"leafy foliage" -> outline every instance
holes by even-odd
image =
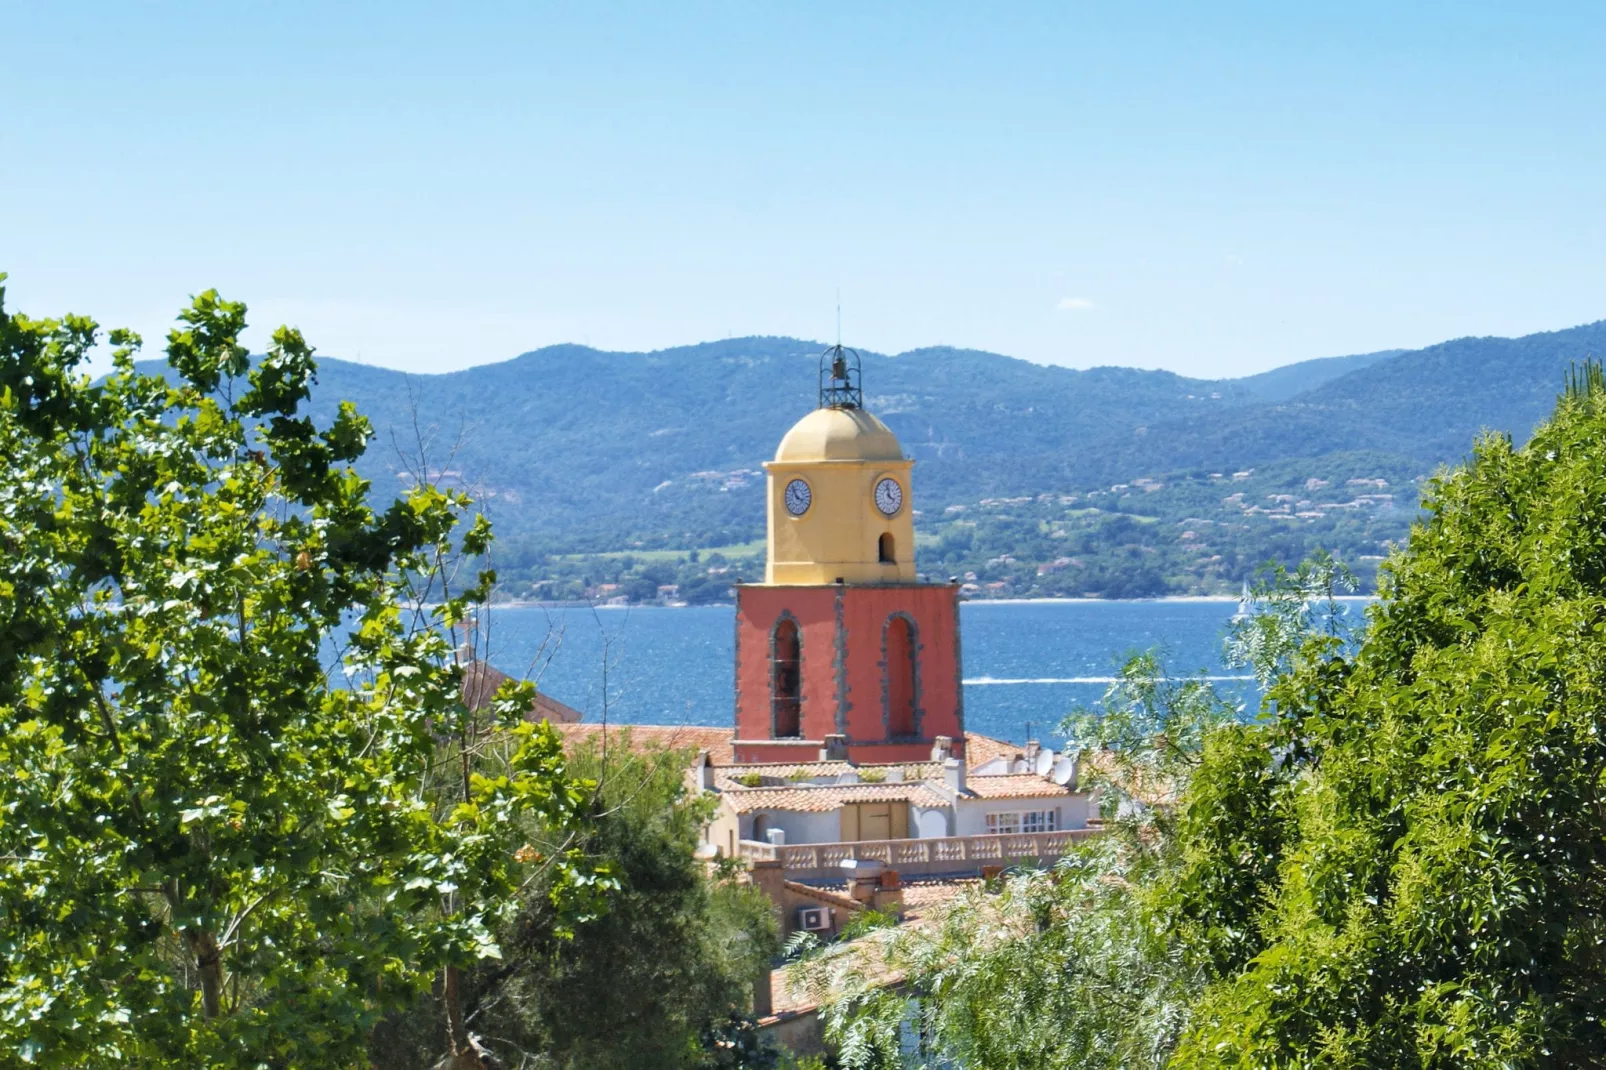
[[[1083,1067],[1162,1067],[1187,1022],[1187,1009],[1208,978],[1201,965],[1190,961],[1154,890],[1162,876],[1177,869],[1183,847],[1171,798],[1201,764],[1201,746],[1235,716],[1203,680],[1168,681],[1155,657],[1133,658],[1097,708],[1069,718],[1065,730],[1085,749],[1087,777],[1098,782],[1111,834],[1076,847],[1052,870],[1011,873],[997,888],[977,888],[958,898],[932,927],[885,930],[855,942],[813,950],[791,969],[791,979],[824,1003],[827,1034],[839,1047],[842,1066],[857,1070],[901,1066],[982,1066],[1007,1070]],[[894,976],[907,978],[902,986],[886,984]]]
[[[1470,463],[1435,480],[1427,521],[1414,530],[1409,550],[1394,559],[1367,639],[1353,656],[1305,656],[1273,689],[1283,733],[1309,756],[1284,788],[1279,840],[1262,847],[1279,865],[1259,889],[1254,941],[1204,996],[1178,1062],[1189,1064],[1322,1062],[1334,1065],[1587,1066],[1606,1058],[1603,1029],[1602,835],[1602,612],[1606,607],[1606,547],[1598,520],[1606,503],[1606,401],[1594,376],[1583,376],[1561,400],[1553,417],[1522,450],[1501,435],[1482,438]]]
[[[577,1068],[764,1068],[774,1065],[744,1014],[751,1010],[752,985],[778,948],[774,910],[768,899],[749,885],[709,876],[695,854],[710,804],[685,790],[684,771],[691,756],[682,751],[635,749],[626,734],[604,751],[584,746],[573,755],[571,769],[598,785],[588,802],[589,824],[572,846],[612,875],[618,885],[606,912],[575,924],[570,938],[562,938],[548,878],[537,879],[524,889],[517,911],[496,934],[503,956],[464,973],[465,1016],[484,1033],[483,1042],[508,1067]],[[375,1064],[400,1069],[432,1065],[437,1033],[431,996],[392,1017],[376,1035],[371,1055]],[[564,830],[531,825],[525,832],[533,841],[548,842]]]
[[[381,1011],[436,975],[499,954],[493,931],[534,868],[514,857],[510,831],[532,813],[552,827],[576,827],[588,793],[568,775],[554,734],[521,723],[527,693],[500,694],[494,713],[512,730],[498,775],[465,777],[457,794],[435,792],[440,733],[465,731],[450,633],[492,578],[457,593],[445,587],[455,525],[471,505],[462,494],[421,484],[380,512],[369,501],[369,485],[351,468],[370,438],[369,424],[345,403],[323,425],[300,413],[315,380],[313,353],[297,331],[280,327],[266,356],[252,364],[239,340],[247,309],[210,291],[195,298],[168,339],[169,378],[135,370],[136,336],[113,331],[115,371],[93,384],[82,370],[99,330],[87,317],[41,320],[0,312],[0,757],[0,1052],[0,1065],[364,1066],[364,1036]],[[566,917],[594,910],[607,883],[576,854],[548,859],[543,876]],[[460,541],[470,554],[484,551],[490,531],[478,523]]]
[[[1068,726],[1079,737],[1101,732],[1124,756],[1096,763],[1129,785],[1113,795],[1114,834],[1072,856],[1053,876],[1017,875],[997,898],[978,893],[936,931],[889,940],[887,956],[907,977],[901,991],[851,963],[821,981],[831,1028],[862,1066],[899,1064],[890,1031],[917,1013],[938,1059],[990,1066],[1586,1067],[1606,1062],[1606,995],[1602,698],[1606,680],[1606,377],[1586,367],[1524,448],[1497,434],[1480,439],[1469,462],[1434,479],[1424,519],[1384,571],[1384,592],[1363,635],[1348,635],[1334,598],[1346,577],[1330,558],[1269,576],[1255,615],[1237,627],[1233,648],[1269,685],[1258,722],[1190,717],[1196,732],[1166,723],[1166,711],[1193,707],[1149,700],[1152,663],[1116,687],[1128,700]]]
[[[1350,569],[1323,549],[1291,571],[1276,563],[1264,569],[1249,600],[1229,627],[1226,661],[1230,666],[1251,668],[1262,689],[1293,670],[1297,659],[1308,654],[1307,644],[1316,639],[1321,649],[1340,648],[1350,634],[1346,608],[1339,600],[1341,593],[1353,593],[1357,584]]]

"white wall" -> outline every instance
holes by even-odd
[[[1060,829],[1078,829],[1087,826],[1090,795],[1084,793],[1043,798],[981,799],[960,799],[956,806],[956,836],[987,835],[986,815],[992,813],[1058,809]]]
[[[754,820],[761,812],[768,819],[768,828],[784,830],[786,844],[819,843],[834,843],[840,841],[841,819],[838,811],[808,812],[777,810],[767,810],[741,815],[741,839],[753,840],[762,838],[754,835]]]
[[[953,835],[953,820],[951,812],[945,809],[931,808],[923,808],[911,806],[911,821],[910,826],[911,836],[918,838],[943,838]]]

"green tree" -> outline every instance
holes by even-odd
[[[1074,713],[1062,727],[1084,755],[1084,777],[1098,796],[1110,833],[1076,847],[1051,871],[1024,870],[960,896],[932,927],[884,930],[855,943],[821,948],[790,969],[790,979],[823,1003],[827,1036],[839,1047],[842,1066],[857,1070],[909,1065],[1024,1070],[1082,1067],[1163,1067],[1188,1019],[1186,1011],[1209,977],[1168,925],[1154,890],[1178,865],[1186,846],[1177,833],[1177,800],[1198,773],[1206,747],[1234,722],[1235,710],[1202,679],[1169,680],[1155,656],[1133,657],[1095,709]],[[888,986],[888,976],[902,976],[902,985]]]
[[[450,633],[492,577],[458,593],[442,589],[442,563],[458,550],[482,553],[490,533],[479,523],[452,545],[467,499],[423,485],[379,512],[351,466],[369,439],[369,425],[346,403],[324,428],[298,413],[316,375],[311,349],[296,331],[282,327],[254,366],[240,342],[246,308],[209,292],[196,298],[168,339],[169,378],[135,370],[136,336],[114,330],[113,371],[97,383],[83,371],[100,332],[87,317],[38,320],[4,311],[0,296],[0,768],[0,1065],[359,1066],[379,1012],[440,975],[498,954],[493,932],[535,869],[567,911],[586,912],[605,883],[572,852],[530,866],[514,857],[522,815],[535,812],[549,828],[576,826],[588,793],[568,776],[553,733],[525,726],[512,730],[496,775],[463,775],[454,793],[433,793],[442,738],[469,739]],[[491,712],[512,725],[530,696],[508,688]],[[458,1014],[449,1041],[458,1065],[471,1065],[475,1053]]]
[[[1153,862],[1145,871],[1126,865],[1122,827],[1049,877],[1026,875],[958,910],[940,934],[906,937],[909,987],[938,1052],[972,1066],[1583,1067],[1606,1063],[1606,917],[1606,742],[1601,738],[1606,649],[1606,378],[1593,366],[1575,375],[1551,418],[1522,449],[1500,435],[1480,439],[1469,462],[1430,484],[1424,519],[1382,571],[1382,596],[1361,636],[1347,636],[1334,596],[1346,579],[1330,558],[1274,575],[1255,616],[1235,629],[1234,648],[1268,685],[1258,721],[1205,723],[1193,734],[1158,723],[1141,702],[1102,720],[1120,755],[1105,767],[1146,773],[1176,742],[1188,761],[1172,765],[1178,775],[1132,778],[1127,817],[1156,820],[1134,828]],[[880,1042],[908,1008],[899,995],[847,979],[829,1016],[848,1056],[856,1036]]]
[[[1488,1066],[1595,1066],[1606,1060],[1601,1008],[1606,1002],[1606,813],[1602,700],[1606,669],[1606,393],[1597,367],[1571,382],[1550,421],[1520,450],[1501,435],[1481,439],[1467,465],[1437,477],[1407,549],[1389,561],[1368,636],[1352,656],[1317,645],[1271,689],[1279,720],[1266,731],[1272,745],[1297,746],[1304,756],[1279,793],[1277,838],[1260,849],[1277,863],[1258,889],[1243,889],[1258,904],[1247,939],[1203,997],[1176,1061],[1183,1065]]]
[[[527,887],[518,911],[497,934],[503,958],[483,963],[464,976],[466,1014],[484,1031],[486,1044],[508,1065],[599,1070],[636,1068],[759,1068],[772,1065],[741,1016],[751,1011],[752,985],[779,949],[774,910],[767,897],[729,872],[710,875],[695,853],[711,809],[707,798],[688,792],[684,772],[692,756],[683,751],[632,747],[627,730],[604,751],[583,745],[571,757],[571,769],[597,784],[585,833],[573,845],[608,870],[619,883],[606,912],[574,926],[565,940],[546,876]],[[376,1034],[373,1056],[375,1064],[399,1068],[429,1066],[433,1037],[415,1024],[436,1016],[398,1013]],[[550,841],[560,831],[530,825],[531,838]]]

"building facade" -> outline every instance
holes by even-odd
[[[766,581],[737,587],[735,691],[736,755],[743,762],[807,761],[817,756],[868,762],[900,762],[925,758],[939,737],[954,741],[961,756],[964,741],[957,585],[922,582],[915,569],[911,474],[913,466],[890,429],[863,407],[857,355],[838,345],[821,359],[819,406],[784,435],[773,461],[767,463]]]

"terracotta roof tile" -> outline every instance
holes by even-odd
[[[512,678],[488,663],[460,652],[459,657],[464,670],[460,688],[464,703],[472,710],[478,711],[488,705],[497,690]],[[544,720],[554,724],[568,724],[582,721],[582,712],[538,692],[536,698],[526,716],[531,721]]]
[[[799,895],[805,896],[823,904],[840,908],[854,913],[861,912],[866,905],[843,893],[789,880],[783,880],[784,887]]]
[[[1074,794],[1069,788],[1054,783],[1046,778],[1030,773],[968,777],[966,783],[967,793],[980,798],[1013,798],[1056,797]]]
[[[903,881],[903,903],[905,923],[919,923],[936,918],[940,911],[966,890],[982,885],[979,878],[921,880],[917,879]]]
[[[708,750],[715,764],[727,764],[734,758],[732,744],[734,733],[733,728],[689,725],[645,725],[611,724],[574,723],[553,725],[570,746],[605,738],[610,746],[623,743],[626,738],[635,749],[650,748]]]
[[[763,786],[790,787],[799,781],[807,782],[806,777],[821,776],[837,777],[855,767],[844,761],[829,762],[791,763],[742,763],[717,767],[715,774],[715,786],[721,789],[738,789],[745,786],[740,782],[742,777],[756,775],[762,778]]]
[[[941,780],[942,770],[938,764],[921,762],[856,765],[843,761],[801,763],[742,763],[719,767],[716,772],[715,785],[722,789],[742,788],[741,777],[755,775],[762,777],[762,786],[769,787],[797,786],[801,781],[805,787],[810,777],[836,777],[857,770],[861,777],[884,775],[886,770],[899,769],[903,771],[903,783],[912,783],[924,780]],[[889,780],[861,779],[862,783],[901,783]]]
[[[966,761],[969,767],[974,768],[995,757],[1002,756],[1012,759],[1025,755],[1023,749],[1009,742],[974,733],[966,733],[965,739]]]
[[[827,812],[837,810],[846,803],[892,801],[914,802],[918,805],[936,807],[950,805],[946,798],[922,782],[827,786],[739,788],[726,791],[723,798],[736,813],[747,813],[759,810],[779,810],[799,812]]]

